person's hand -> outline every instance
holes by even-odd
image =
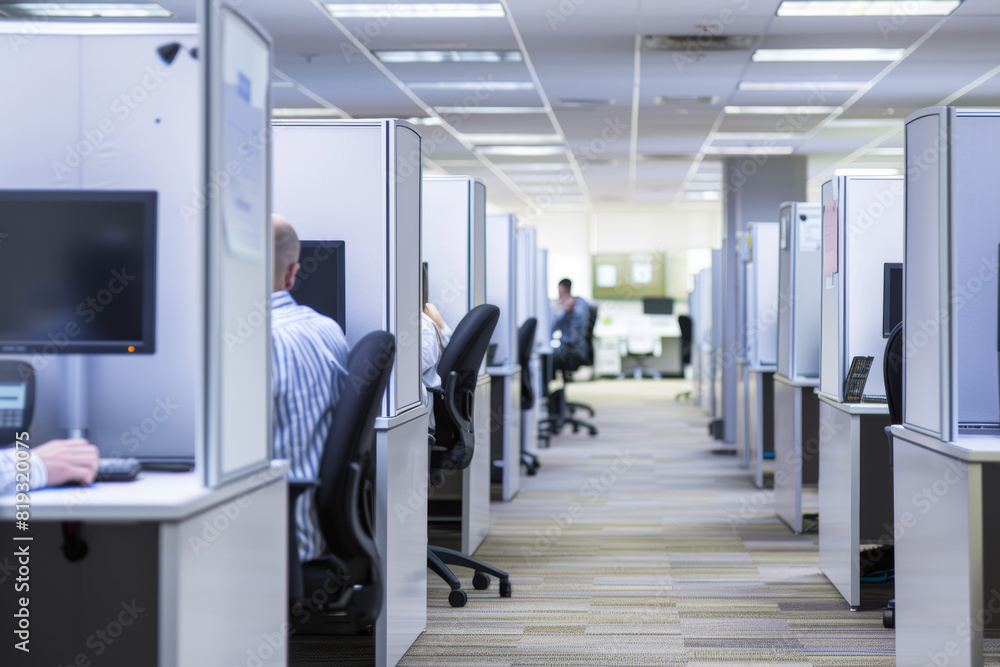
[[[439,330],[443,331],[446,327],[443,319],[435,305],[429,302],[424,305],[424,313],[431,318]]]
[[[98,470],[100,454],[98,448],[84,439],[51,440],[31,449],[32,454],[40,458],[47,468],[49,486],[58,486],[71,482],[78,482],[84,485],[92,484]]]

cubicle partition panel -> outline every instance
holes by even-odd
[[[748,223],[749,251],[746,266],[746,356],[751,368],[767,368],[773,371],[777,361],[779,295],[778,286],[778,224],[772,222],[762,223]]]
[[[516,233],[516,314],[516,321],[519,328],[529,318],[538,318],[539,299],[537,297],[540,287],[538,283],[536,229],[532,227],[520,227]],[[537,452],[538,444],[539,401],[537,399],[530,409],[522,411],[521,422],[521,445],[527,451],[533,453]],[[527,368],[521,368],[522,374],[527,374],[527,379],[531,386],[536,387],[541,383],[541,367],[533,340]],[[536,341],[540,333],[536,327]]]
[[[724,310],[723,291],[725,284],[723,280],[723,267],[725,258],[721,249],[714,249],[712,253],[711,284],[712,332],[712,357],[713,361],[712,370],[712,414],[714,418],[723,420],[723,426],[726,418],[723,413],[723,379],[722,366],[729,358],[723,348],[723,314]],[[718,439],[722,439],[722,430],[717,433]]]
[[[788,379],[814,379],[819,377],[820,316],[822,274],[822,234],[820,205],[798,202],[787,202],[781,205],[779,217],[779,256],[778,347],[777,372]]]
[[[487,302],[500,307],[500,317],[491,342],[496,347],[488,372],[494,377],[492,402],[494,406],[493,459],[502,463],[502,499],[509,502],[519,490],[521,425],[520,404],[520,375],[522,370],[518,364],[517,345],[517,297],[516,282],[517,268],[516,235],[516,216],[508,214],[487,215]]]
[[[695,323],[695,332],[694,347],[699,359],[699,372],[698,376],[700,404],[710,417],[714,417],[716,408],[714,350],[713,322],[715,315],[713,304],[713,271],[710,267],[701,270],[698,278],[699,298],[698,312],[700,316]]]
[[[429,280],[429,299],[439,310],[445,322],[454,328],[471,309],[485,302],[485,186],[471,176],[424,176],[422,203],[423,214],[422,241],[423,261],[428,264]]]
[[[820,392],[839,401],[843,401],[845,381],[854,356],[870,356],[880,361],[884,353],[885,341],[883,334],[883,280],[885,263],[903,263],[904,253],[904,182],[902,178],[841,176],[823,185],[823,269],[821,331],[821,361]],[[865,395],[885,396],[884,381],[877,360],[872,366],[864,390]]]
[[[426,487],[428,471],[427,414],[421,402],[421,292],[421,137],[413,125],[394,120],[275,122],[274,126],[274,209],[289,219],[301,238],[345,241],[347,339],[352,346],[370,331],[385,330],[394,333],[398,350],[376,429],[376,537],[382,559],[385,605],[376,625],[376,660],[378,665],[395,664],[424,628],[426,619],[427,504],[411,502]],[[411,510],[401,517],[400,508]]]
[[[89,437],[108,456],[191,461],[202,447],[204,430],[205,232],[201,215],[205,202],[201,179],[204,155],[200,137],[199,63],[186,53],[199,44],[197,25],[130,25],[127,36],[112,25],[86,25],[73,35],[74,24],[4,21],[0,27],[8,36],[30,34],[18,48],[0,48],[0,87],[9,98],[32,102],[0,104],[0,187],[7,189],[141,190],[157,192],[156,321],[156,353],[151,355],[100,355],[81,358],[87,378]],[[67,384],[63,357],[53,352],[19,357],[35,366],[38,396],[31,431],[33,443],[64,436],[60,428],[60,398]],[[171,65],[164,64],[156,48],[175,41],[184,48]],[[260,312],[245,314],[255,322]]]
[[[932,108],[913,113],[906,125],[907,180],[904,334],[905,346],[903,419],[906,426],[947,441],[956,439],[960,426],[1000,427],[1000,397],[997,360],[998,320],[998,253],[1000,228],[995,219],[1000,207],[1000,189],[996,188],[992,176],[1000,143],[1000,110]]]
[[[422,203],[423,224],[421,232],[424,261],[428,264],[428,297],[439,310],[445,322],[454,328],[471,309],[485,303],[485,232],[486,188],[480,181],[467,175],[424,176]],[[438,489],[430,502],[432,516],[447,516],[452,505],[461,504],[462,551],[472,554],[489,532],[490,476],[490,405],[491,399],[490,378],[484,371],[477,382],[475,413],[473,417],[475,448],[472,461],[460,476],[447,477],[444,485]]]

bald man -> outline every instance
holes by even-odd
[[[274,456],[291,462],[291,478],[314,478],[318,476],[324,446],[331,424],[330,408],[337,402],[346,380],[348,345],[342,330],[337,322],[295,301],[289,291],[294,285],[299,266],[300,241],[292,225],[282,216],[272,215],[274,242],[274,281],[272,299],[272,322],[274,409]],[[320,558],[326,549],[317,521],[313,493],[309,491],[298,498],[295,512],[299,553],[302,562]]]

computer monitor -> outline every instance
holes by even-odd
[[[643,304],[644,314],[651,315],[669,315],[673,314],[673,299],[669,298],[643,298]]]
[[[151,354],[155,352],[156,244],[157,192],[146,191],[0,190],[0,354]]]
[[[883,295],[883,338],[888,338],[895,326],[902,321],[903,301],[903,263],[884,263]]]
[[[346,333],[345,276],[345,241],[308,241],[301,241],[300,266],[291,293],[298,303],[309,306],[319,313],[334,319]]]

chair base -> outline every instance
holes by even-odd
[[[588,412],[590,417],[595,417],[595,412],[593,407],[588,404],[575,402],[567,402],[566,406],[571,417],[577,409],[582,410]]]
[[[478,590],[485,590],[490,585],[490,575],[497,577],[499,581],[499,592],[501,597],[511,597],[512,592],[508,574],[501,570],[472,557],[448,548],[436,546],[428,546],[428,567],[444,580],[453,589],[449,595],[449,603],[454,607],[463,607],[467,600],[467,595],[461,588],[461,583],[455,574],[449,569],[447,565],[466,567],[474,570],[473,586]]]
[[[528,475],[532,476],[536,475],[537,471],[541,466],[541,464],[537,457],[529,452],[522,450],[521,453],[521,463],[526,466]]]

